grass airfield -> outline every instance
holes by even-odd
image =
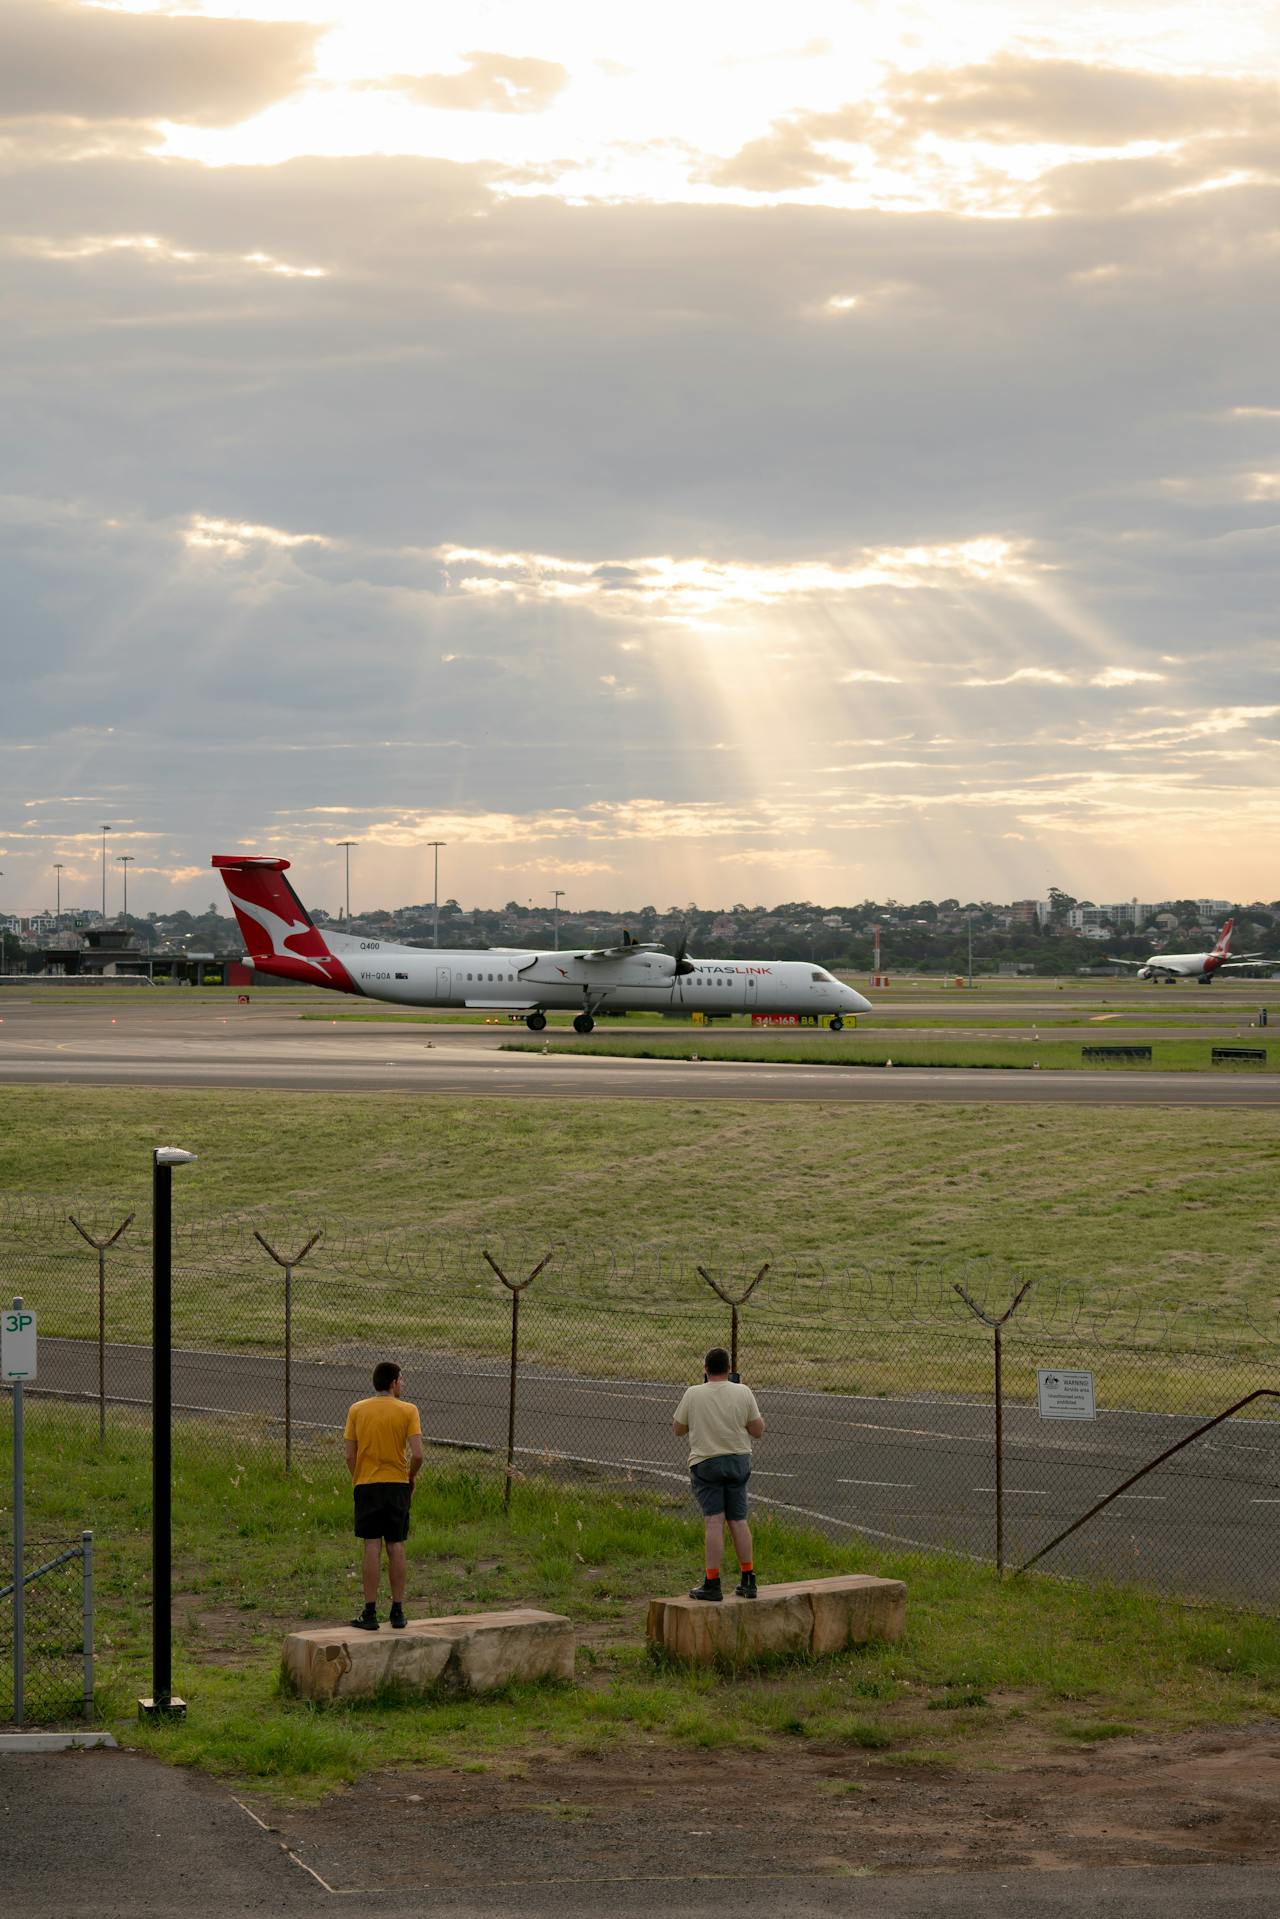
[[[1280,1110],[1228,1112],[1156,1107],[1129,1114],[1088,1107],[1024,1107],[915,1103],[874,1108],[795,1103],[477,1100],[406,1095],[44,1087],[0,1087],[0,1193],[106,1213],[149,1205],[150,1147],[171,1138],[201,1155],[182,1183],[179,1204],[183,1217],[282,1213],[366,1228],[393,1226],[460,1240],[576,1241],[623,1250],[656,1243],[742,1259],[777,1256],[896,1272],[974,1264],[1153,1305],[1178,1304],[1271,1317],[1280,1298],[1274,1252],[1280,1220]]]

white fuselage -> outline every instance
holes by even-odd
[[[1171,978],[1211,978],[1214,971],[1221,966],[1224,955],[1216,951],[1197,954],[1164,954],[1157,956],[1138,970],[1136,977],[1140,979]]]
[[[871,1010],[869,1001],[818,965],[803,961],[692,960],[688,972],[676,975],[670,955],[643,950],[604,958],[588,958],[577,952],[424,949],[336,933],[326,927],[324,940],[364,996],[406,1005],[527,1013],[531,1011],[700,1011],[711,1014],[775,1013],[810,1014],[827,1019]]]

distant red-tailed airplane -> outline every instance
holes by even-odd
[[[1227,919],[1213,948],[1208,952],[1193,954],[1159,953],[1144,961],[1108,957],[1109,963],[1136,967],[1136,978],[1151,980],[1156,983],[1163,981],[1173,982],[1180,978],[1195,978],[1201,985],[1210,985],[1218,972],[1254,966],[1265,957],[1260,954],[1230,955],[1230,946],[1234,925],[1233,919]]]

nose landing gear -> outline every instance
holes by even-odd
[[[844,1028],[844,1019],[838,1014],[831,1017],[828,1023],[830,1030],[834,1033],[841,1032]]]

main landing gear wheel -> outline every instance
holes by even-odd
[[[535,1011],[526,1017],[526,1024],[529,1030],[536,1032],[540,1032],[545,1029],[547,1022],[545,1014],[539,1011]]]
[[[588,1014],[576,1015],[573,1021],[574,1031],[584,1036],[594,1030],[595,1020]]]
[[[844,1022],[842,1016],[834,1015],[828,1022],[830,1030],[834,1033],[841,1032],[844,1028]]]

